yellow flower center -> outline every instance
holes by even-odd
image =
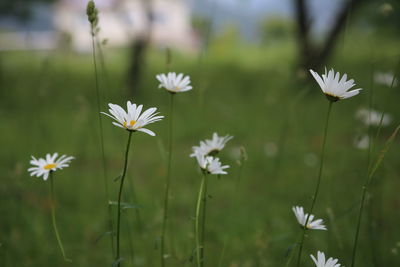
[[[50,170],[56,167],[57,165],[54,163],[50,163],[52,164],[48,164],[43,167],[45,170]]]
[[[129,127],[133,127],[135,125],[136,121],[135,120],[131,120],[129,123]],[[125,128],[128,128],[128,125],[126,121],[125,121],[123,125],[124,125]]]

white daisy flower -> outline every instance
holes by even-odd
[[[69,162],[75,157],[63,155],[57,159],[56,158],[58,157],[58,153],[54,153],[53,155],[49,154],[46,154],[46,158],[42,158],[36,159],[33,155],[30,164],[34,166],[28,169],[28,172],[30,172],[30,176],[34,176],[38,177],[43,176],[43,180],[47,180],[50,172],[55,171],[59,169],[62,169],[69,166]]]
[[[143,127],[148,124],[156,122],[161,120],[165,116],[155,116],[159,113],[155,113],[157,109],[153,107],[146,110],[141,114],[142,109],[144,105],[140,105],[132,104],[129,100],[127,103],[127,112],[120,106],[115,104],[109,103],[108,106],[110,107],[109,114],[102,112],[101,113],[108,116],[118,122],[111,122],[116,126],[126,129],[130,131],[140,131],[148,134],[155,137],[155,133],[152,131]]]
[[[181,73],[177,75],[175,72],[170,72],[166,75],[167,74],[160,74],[156,75],[157,80],[160,82],[159,88],[164,88],[170,92],[173,93],[183,92],[188,91],[192,89],[192,86],[190,86],[190,78],[189,76],[185,76]]]
[[[338,259],[333,259],[332,257],[325,261],[325,254],[322,252],[318,251],[317,255],[317,259],[312,255],[310,255],[312,259],[316,265],[318,267],[338,267],[342,266],[338,263]]]
[[[319,74],[310,69],[310,71],[313,76],[318,83],[321,88],[323,92],[328,98],[331,101],[335,102],[341,99],[349,98],[358,94],[361,88],[356,89],[349,91],[347,91],[355,85],[353,79],[347,80],[347,74],[344,74],[340,80],[340,74],[338,71],[335,75],[335,72],[332,68],[327,74],[327,70],[325,68],[325,74],[322,74],[322,79]]]
[[[221,162],[220,162],[219,158],[214,157],[210,156],[206,156],[200,151],[196,150],[198,151],[195,151],[195,156],[199,165],[202,170],[206,171],[211,174],[227,174],[227,172],[223,170],[229,168],[229,166],[227,165],[222,166]]]
[[[200,146],[193,146],[192,149],[194,152],[189,156],[194,157],[195,157],[195,151],[199,150],[202,153],[207,156],[208,155],[215,155],[224,148],[225,144],[234,137],[228,135],[224,136],[218,136],[218,134],[217,133],[213,133],[212,139],[207,139],[204,141],[200,141]]]
[[[391,123],[392,119],[391,115],[387,114],[383,114],[382,112],[377,111],[373,109],[369,109],[361,108],[356,113],[355,117],[361,121],[364,125],[369,126],[374,126],[378,127],[381,123],[382,125],[383,126],[387,126]],[[381,121],[382,118],[382,123]]]
[[[318,219],[314,221],[314,215],[312,214],[310,214],[308,222],[306,227],[307,229],[316,230],[327,230],[327,229],[325,225],[323,225],[323,221],[322,219]],[[298,206],[294,206],[292,209],[296,217],[299,224],[303,226],[305,225],[308,216],[307,212],[305,215],[303,207]]]

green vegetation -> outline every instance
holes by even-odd
[[[290,208],[295,205],[309,207],[317,176],[324,121],[328,104],[316,83],[305,81],[309,74],[295,71],[295,44],[288,42],[268,43],[261,47],[245,44],[231,46],[228,39],[214,41],[204,58],[173,52],[171,70],[191,75],[194,90],[175,96],[174,135],[169,226],[166,244],[171,257],[167,259],[168,266],[195,266],[194,213],[201,174],[194,159],[189,157],[191,147],[214,133],[234,135],[221,155],[223,162],[230,165],[229,174],[219,178],[209,177],[208,192],[212,196],[207,202],[206,256],[207,266],[218,266],[224,241],[228,239],[221,266],[285,266],[287,255],[302,232]],[[9,52],[0,54],[0,76],[1,166],[2,181],[0,187],[0,266],[110,266],[113,260],[108,237],[103,235],[107,228],[101,153],[93,69],[91,55],[55,52]],[[372,74],[379,71],[395,72],[400,61],[399,40],[348,32],[341,40],[334,58],[327,66],[348,74],[363,90],[359,96],[338,102],[333,108],[327,142],[323,180],[314,212],[318,218],[324,218],[329,231],[308,231],[304,248],[304,266],[313,266],[309,255],[321,250],[347,267],[350,263],[360,197],[367,170],[367,151],[353,147],[354,136],[368,131],[354,116],[356,109],[369,106],[369,94],[373,93],[373,106],[394,116],[391,126],[382,129],[373,147],[373,160],[399,122],[399,88],[375,84],[371,90]],[[124,200],[135,205],[123,210],[121,253],[125,259],[123,266],[158,266],[165,176],[168,120],[149,126],[158,136],[152,137],[138,132],[133,134]],[[372,181],[362,224],[357,262],[359,266],[395,266],[400,260],[399,197],[400,179],[399,141],[395,141]],[[51,225],[51,207],[48,195],[49,185],[40,178],[30,178],[27,170],[31,154],[40,157],[52,151],[75,156],[70,167],[58,172],[55,178],[58,225],[65,249],[73,264],[63,262]],[[107,72],[101,71],[100,85],[102,110],[107,112],[107,103],[126,104],[128,94],[125,82],[127,51],[105,49]],[[156,107],[166,116],[168,108],[168,93],[158,87],[155,75],[165,71],[165,51],[151,50],[140,89],[132,100],[137,103],[143,103],[145,108]],[[127,134],[113,126],[110,119],[103,116],[105,149],[111,201],[117,201],[118,182],[113,182],[122,168]],[[240,167],[236,163],[240,156],[240,146],[246,147],[248,158],[243,167],[240,187],[235,197],[235,190]]]

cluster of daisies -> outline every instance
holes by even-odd
[[[304,213],[304,208],[300,206],[294,206],[292,209],[299,224],[309,230],[327,230],[326,226],[324,224],[323,219],[318,219],[314,220],[315,216],[312,214]],[[340,267],[340,264],[337,264],[338,260],[337,259],[329,258],[326,262],[325,259],[325,254],[322,252],[318,251],[317,255],[317,259],[312,255],[310,255],[312,259],[315,263],[317,267]]]
[[[195,157],[199,166],[201,170],[207,173],[219,175],[228,173],[224,170],[230,167],[227,165],[223,166],[219,158],[215,156],[224,148],[227,142],[234,137],[228,135],[224,136],[220,136],[219,137],[217,133],[213,133],[212,139],[207,139],[204,141],[200,141],[199,146],[193,146],[192,149],[193,153],[189,157]]]
[[[328,71],[325,68],[325,73],[320,76],[319,74],[312,70],[309,71],[319,85],[322,91],[330,102],[336,102],[342,99],[346,99],[354,96],[358,94],[362,90],[361,88],[350,90],[355,84],[353,79],[347,80],[347,74],[345,74],[341,77],[339,72],[336,72],[332,69]],[[312,214],[304,213],[304,208],[300,206],[294,206],[292,209],[298,222],[302,227],[303,229],[310,230],[327,230],[322,219],[313,219],[316,217]],[[317,267],[341,267],[337,259],[329,258],[326,261],[324,252],[318,251],[316,259],[313,255],[310,255]]]
[[[142,112],[143,108],[143,105],[138,105],[127,101],[127,105],[126,112],[120,105],[109,103],[109,113],[100,112],[116,121],[111,123],[116,126],[133,132],[138,131],[146,133],[151,136],[155,136],[154,132],[144,127],[149,124],[162,120],[165,116],[158,116],[157,108],[152,107]],[[53,155],[47,154],[45,158],[36,159],[33,155],[30,164],[34,166],[28,169],[31,176],[41,177],[45,180],[47,180],[50,173],[68,166],[71,161],[74,157],[63,155],[57,159],[59,153],[54,153]],[[177,74],[172,72],[167,74],[160,74],[156,76],[157,79],[160,83],[159,88],[164,88],[171,93],[175,93],[188,91],[192,89],[190,85],[190,77],[182,74]]]
[[[135,131],[143,132],[153,137],[156,133],[144,127],[152,123],[162,120],[165,117],[158,114],[157,108],[153,107],[143,111],[143,105],[138,105],[127,101],[127,106],[125,111],[120,105],[109,103],[109,113],[101,112],[103,114],[113,119],[112,124],[128,131],[137,132]],[[201,170],[205,173],[219,175],[228,173],[225,170],[230,166],[223,165],[217,155],[233,137],[228,135],[219,137],[217,133],[213,133],[212,139],[208,139],[200,142],[199,146],[193,146],[190,156],[195,158]],[[325,68],[325,74],[320,75],[312,70],[310,71],[324,93],[330,101],[335,102],[341,99],[345,99],[357,95],[362,88],[350,90],[355,85],[353,79],[347,80],[347,73],[340,77],[340,73],[335,73],[333,69],[328,72]],[[73,157],[64,155],[58,158],[58,153],[51,154],[47,154],[45,158],[36,159],[33,155],[30,163],[34,166],[28,169],[31,176],[43,177],[44,181],[48,179],[50,173],[68,166]],[[191,90],[190,77],[182,74],[171,73],[156,75],[156,79],[160,82],[159,88],[164,88],[172,94]],[[299,224],[307,229],[316,230],[328,230],[321,219],[314,220],[314,215],[305,213],[303,207],[295,206],[293,210]],[[316,259],[312,254],[311,257],[317,267],[340,267],[337,259],[330,258],[326,260],[323,252],[318,251]]]

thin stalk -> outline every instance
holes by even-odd
[[[165,265],[165,260],[164,256],[165,252],[165,237],[168,215],[169,194],[170,188],[171,165],[172,159],[172,150],[173,128],[173,105],[174,95],[176,94],[171,93],[170,95],[169,112],[168,111],[169,117],[169,129],[168,152],[168,156],[166,182],[165,187],[164,206],[163,221],[162,225],[161,242],[161,247],[160,251],[161,255],[160,254],[161,260],[161,266],[164,267]]]
[[[314,194],[312,200],[312,204],[305,223],[303,227],[303,230],[301,238],[299,251],[297,261],[297,265],[295,266],[299,267],[300,265],[301,258],[305,235],[307,229],[307,225],[311,214],[312,214],[316,201],[318,194],[320,186],[322,175],[323,166],[324,162],[325,150],[327,135],[331,111],[333,103],[332,101],[329,101],[329,104],[326,119],[324,131],[323,141],[322,145],[321,154],[320,159],[321,157],[318,175],[317,182]]]
[[[360,207],[358,215],[356,232],[355,234],[355,238],[353,247],[352,258],[352,262],[351,267],[355,267],[355,261],[358,244],[358,240],[360,229],[363,212],[365,201],[365,199],[368,187],[375,173],[378,169],[391,145],[400,129],[400,124],[394,131],[387,141],[384,148],[380,151],[380,154],[374,164],[369,169],[364,184],[362,188],[362,195]]]
[[[289,254],[288,256],[287,254],[287,258],[288,258],[286,262],[285,267],[288,267],[291,262],[294,255],[295,254],[291,252],[293,252],[295,248],[294,248],[298,243],[299,245],[299,243],[301,236],[299,236],[299,237],[295,244],[294,244],[292,249],[290,249]]]
[[[108,232],[110,232],[110,243],[113,256],[114,256],[114,250],[113,229],[113,225],[111,213],[112,213],[111,207],[109,204],[109,193],[107,176],[107,167],[105,157],[104,143],[103,130],[101,115],[100,100],[100,91],[99,86],[98,71],[96,55],[95,34],[92,23],[91,25],[92,47],[92,53],[94,69],[95,84],[96,94],[96,99],[98,119],[100,139],[101,154],[102,158],[103,176],[104,182],[105,200],[107,207],[107,219]]]
[[[143,225],[140,212],[140,208],[138,207],[137,207],[133,210],[135,210],[136,222],[136,226],[140,235],[143,236]],[[136,205],[140,205],[138,204],[137,195],[134,187],[132,184],[131,179],[128,179],[128,183],[130,194],[131,197],[132,195],[132,202]]]
[[[107,90],[103,90],[103,97],[107,97],[108,93],[109,95],[110,82],[108,70],[107,71],[105,59],[102,47],[102,45],[99,41],[97,37],[96,39],[96,45],[98,53],[101,70],[102,75],[103,79],[102,79],[105,85],[105,86],[102,87],[106,89]]]
[[[362,188],[362,194],[361,203],[358,216],[356,233],[355,234],[355,239],[353,249],[352,258],[352,262],[351,267],[355,267],[355,262],[356,254],[358,243],[358,239],[360,228],[365,199],[366,194],[368,186],[370,183],[375,173],[378,169],[391,145],[396,137],[398,132],[400,129],[400,125],[396,127],[396,128],[392,134],[386,142],[385,147],[381,150],[379,155],[377,159],[374,164],[369,169],[365,182]]]
[[[371,166],[372,143],[371,124],[371,113],[373,101],[373,84],[374,68],[374,64],[372,64],[371,72],[371,81],[370,79],[371,90],[369,94],[369,104],[368,123],[369,121],[368,128],[368,141],[367,164],[367,172],[366,174],[367,178],[364,182],[362,189],[362,194],[360,207],[359,214],[357,221],[357,229],[355,234],[355,238],[353,246],[351,267],[354,267],[358,240],[359,232],[360,227],[361,223],[362,212],[364,208],[364,202],[366,194],[368,178]]]
[[[127,236],[128,238],[129,251],[130,257],[131,262],[134,263],[135,257],[133,241],[132,234],[134,227],[135,229],[133,221],[132,216],[127,215],[127,220],[126,227],[128,234]],[[129,195],[132,193],[130,192],[128,193],[122,194],[125,196],[123,196],[127,203],[134,203],[135,206],[136,204],[136,202],[134,202],[130,201]],[[131,185],[129,177],[127,177],[128,181],[128,185]]]
[[[362,194],[361,203],[358,216],[357,222],[357,226],[356,230],[354,243],[353,245],[352,258],[351,267],[354,267],[355,265],[355,261],[358,243],[359,233],[361,223],[362,215],[364,207],[365,198],[367,190],[367,179],[362,188]]]
[[[233,204],[231,210],[236,210],[236,208],[238,200],[238,196],[240,185],[242,174],[243,167],[245,159],[244,156],[239,162],[239,168],[236,183],[235,187],[234,194]],[[228,242],[230,238],[230,232],[226,237],[224,241],[218,266],[220,267],[222,266],[223,258],[225,255],[226,247]]]
[[[53,227],[59,247],[63,256],[64,260],[68,262],[72,262],[71,260],[67,258],[63,247],[62,243],[57,226],[56,219],[55,210],[54,183],[52,172],[51,170],[49,175],[50,185],[50,193],[51,207],[52,223]]]
[[[129,131],[128,141],[127,144],[125,154],[125,158],[123,170],[120,180],[121,179],[119,191],[118,196],[117,225],[117,238],[116,255],[115,259],[117,262],[117,267],[121,266],[120,265],[120,230],[121,210],[121,199],[124,182],[126,174],[127,167],[128,161],[129,149],[131,141],[132,133],[134,131]]]
[[[200,229],[200,218],[201,204],[203,197],[204,193],[204,189],[206,177],[206,174],[204,174],[201,181],[200,187],[196,204],[195,224],[195,228],[196,248],[196,255],[197,265],[198,267],[202,266],[201,251],[200,253],[201,248]]]
[[[205,243],[205,234],[206,214],[206,207],[208,195],[207,194],[207,174],[208,173],[204,172],[204,181],[203,200],[202,219],[202,224],[200,244],[200,249],[201,267],[203,267],[204,266],[205,258],[204,259]]]

